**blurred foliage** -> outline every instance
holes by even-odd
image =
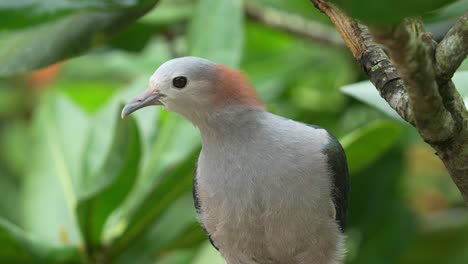
[[[175,56],[197,55],[239,68],[246,73],[271,111],[290,118],[325,127],[339,137],[348,155],[352,183],[347,235],[348,263],[397,263],[410,264],[468,263],[468,212],[462,208],[462,200],[440,161],[410,126],[405,124],[381,98],[369,82],[360,82],[364,77],[348,52],[289,34],[247,18],[240,0],[112,0],[106,1],[34,0],[0,1],[1,28],[0,35],[0,107],[0,193],[0,263],[133,263],[184,264],[221,263],[221,258],[207,241],[195,218],[191,194],[191,183],[200,142],[197,130],[181,117],[158,108],[147,108],[125,121],[118,118],[121,106],[146,86],[148,78],[161,63]],[[433,10],[451,1],[337,1],[353,14],[381,22],[393,21],[409,14],[422,14],[431,25],[450,24],[468,6],[464,0]],[[330,23],[305,0],[252,0],[256,4],[268,6],[321,23]],[[464,62],[453,80],[468,104],[468,63]],[[67,59],[88,52],[84,57]],[[375,8],[386,8],[384,13]]]
[[[377,1],[371,0],[332,0],[352,16],[367,22],[382,24],[383,23],[394,23],[406,17],[411,16],[424,14],[451,3],[458,0],[414,0],[410,1],[404,0],[381,0]],[[372,12],[368,11],[372,10]]]

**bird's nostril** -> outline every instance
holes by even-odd
[[[144,100],[140,99],[137,99],[137,102],[142,102]]]

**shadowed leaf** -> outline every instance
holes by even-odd
[[[93,181],[86,189],[88,192],[79,198],[77,208],[77,215],[81,231],[88,247],[91,248],[99,246],[101,241],[103,228],[109,215],[117,208],[126,196],[132,187],[136,177],[140,158],[140,142],[135,121],[131,117],[126,120],[120,120],[117,122],[115,135],[113,143],[106,160],[103,166],[96,176],[92,177]]]
[[[364,168],[377,159],[395,143],[399,138],[402,130],[401,125],[392,121],[376,121],[372,123],[356,130],[342,137],[340,141],[342,144],[347,156],[350,174],[352,175]]]
[[[130,10],[115,12],[95,12],[81,13],[68,16],[55,21],[30,27],[20,31],[4,32],[0,33],[0,60],[2,63],[0,66],[0,76],[6,76],[22,73],[48,65],[60,60],[79,55],[84,51],[89,49],[106,41],[115,33],[120,31],[151,9],[158,0],[154,0],[149,3]]]

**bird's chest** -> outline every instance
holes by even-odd
[[[241,250],[245,247],[261,247],[252,244],[256,243],[252,238],[259,242],[264,234],[264,215],[267,210],[265,201],[269,199],[267,190],[276,176],[270,172],[274,169],[263,166],[252,149],[248,155],[237,155],[233,153],[243,153],[238,151],[232,151],[238,146],[231,146],[231,151],[225,151],[221,148],[207,155],[202,151],[198,164],[195,187],[200,206],[199,215],[200,220],[218,247],[222,248],[224,243],[230,247]]]

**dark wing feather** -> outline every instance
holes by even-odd
[[[198,196],[197,189],[197,178],[196,180],[197,171],[196,171],[193,178],[193,187],[192,191],[195,209],[196,209],[196,214],[200,216],[202,212],[201,209],[201,205],[200,200]],[[219,251],[219,249],[215,244],[210,235],[207,231],[202,222],[201,225],[201,226],[209,240],[213,247]]]
[[[342,232],[344,232],[346,224],[346,218],[348,203],[348,195],[350,187],[349,180],[349,176],[346,156],[344,151],[341,145],[337,139],[327,131],[330,140],[326,146],[324,151],[327,156],[328,160],[328,165],[331,171],[332,175],[332,182],[333,186],[332,193],[332,197],[336,212],[336,220],[339,225]],[[309,125],[317,129],[323,129],[322,127]]]

